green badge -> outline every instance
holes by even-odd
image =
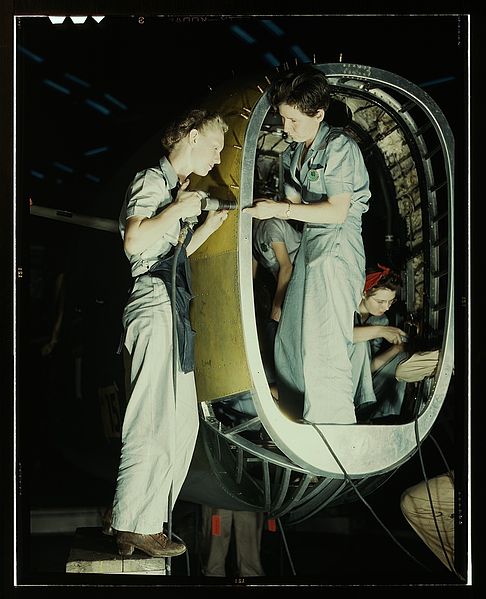
[[[309,181],[313,182],[318,180],[319,178],[319,174],[317,170],[311,169],[309,172],[308,177]]]

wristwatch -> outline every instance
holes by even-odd
[[[285,214],[286,219],[288,219],[290,218],[291,210],[291,202],[287,200],[288,206],[286,211]]]

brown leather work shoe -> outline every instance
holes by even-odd
[[[186,546],[182,543],[177,543],[168,539],[168,537],[162,532],[154,534],[141,534],[124,531],[116,531],[116,538],[119,554],[123,556],[130,556],[136,548],[144,552],[152,557],[171,557],[183,554],[186,550]]]

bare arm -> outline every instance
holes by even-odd
[[[228,210],[221,210],[219,211],[210,211],[207,216],[205,222],[196,229],[186,249],[187,255],[189,256],[201,246],[210,236],[213,233],[221,226],[228,216]]]
[[[371,360],[371,372],[373,373],[383,366],[393,358],[400,352],[406,351],[405,345],[403,343],[399,343],[391,346],[389,348],[378,354]]]
[[[139,216],[135,215],[127,218],[124,239],[124,248],[127,254],[132,255],[141,253],[152,245],[163,235],[173,228],[178,221],[189,216],[196,216],[200,214],[201,210],[201,195],[197,192],[191,192],[185,191],[189,183],[188,178],[181,186],[175,201],[169,205],[157,215],[151,217]]]
[[[400,352],[405,351],[405,346],[402,339],[406,337],[406,333],[397,327],[386,325],[366,325],[364,326],[355,326],[353,329],[353,343],[365,342],[380,338],[384,338],[393,345],[374,356],[371,361],[371,372],[373,373],[393,358]]]
[[[279,264],[279,270],[277,280],[277,285],[273,300],[270,318],[278,322],[280,320],[282,303],[292,274],[293,267],[289,257],[286,245],[284,242],[272,242],[271,245]]]
[[[266,219],[274,217],[284,219],[291,219],[311,223],[342,224],[347,217],[351,200],[351,194],[346,192],[332,196],[323,201],[310,204],[295,203],[288,200],[284,202],[259,198],[255,199],[254,204],[250,207],[244,208],[243,211],[253,217],[260,219]]]
[[[353,333],[353,343],[368,341],[379,338],[385,338],[389,343],[398,344],[403,341],[402,337],[406,337],[406,333],[397,327],[386,325],[366,325],[364,326],[354,326]]]
[[[256,257],[252,256],[252,278],[255,279],[257,273],[258,265],[258,261],[254,258]]]

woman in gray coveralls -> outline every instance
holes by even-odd
[[[355,423],[352,371],[349,355],[353,344],[353,317],[358,308],[364,283],[365,257],[361,231],[361,216],[368,209],[369,179],[361,152],[356,142],[341,130],[330,128],[324,118],[330,99],[329,84],[325,75],[314,67],[307,65],[284,75],[273,83],[269,92],[270,102],[280,113],[285,131],[294,141],[284,153],[283,158],[286,180],[298,193],[287,197],[287,202],[260,199],[243,211],[261,220],[274,217],[298,220],[304,222],[301,246],[295,259],[293,275],[288,287],[276,338],[275,361],[278,378],[279,400],[287,405],[303,405],[303,420],[314,423]]]
[[[135,548],[155,557],[169,557],[181,554],[186,550],[184,544],[172,541],[163,532],[163,523],[168,521],[171,505],[175,503],[187,474],[193,453],[199,425],[193,368],[180,359],[177,368],[174,393],[171,295],[165,282],[154,270],[177,246],[183,221],[200,214],[203,192],[189,191],[189,174],[204,176],[219,162],[227,126],[220,116],[193,109],[166,131],[162,140],[166,153],[155,166],[138,172],[128,188],[119,221],[125,252],[129,259],[134,285],[123,314],[129,380],[128,403],[123,423],[121,455],[111,521],[121,555],[130,555]],[[210,212],[202,225],[197,227],[183,252],[190,256],[227,218],[227,210]]]

